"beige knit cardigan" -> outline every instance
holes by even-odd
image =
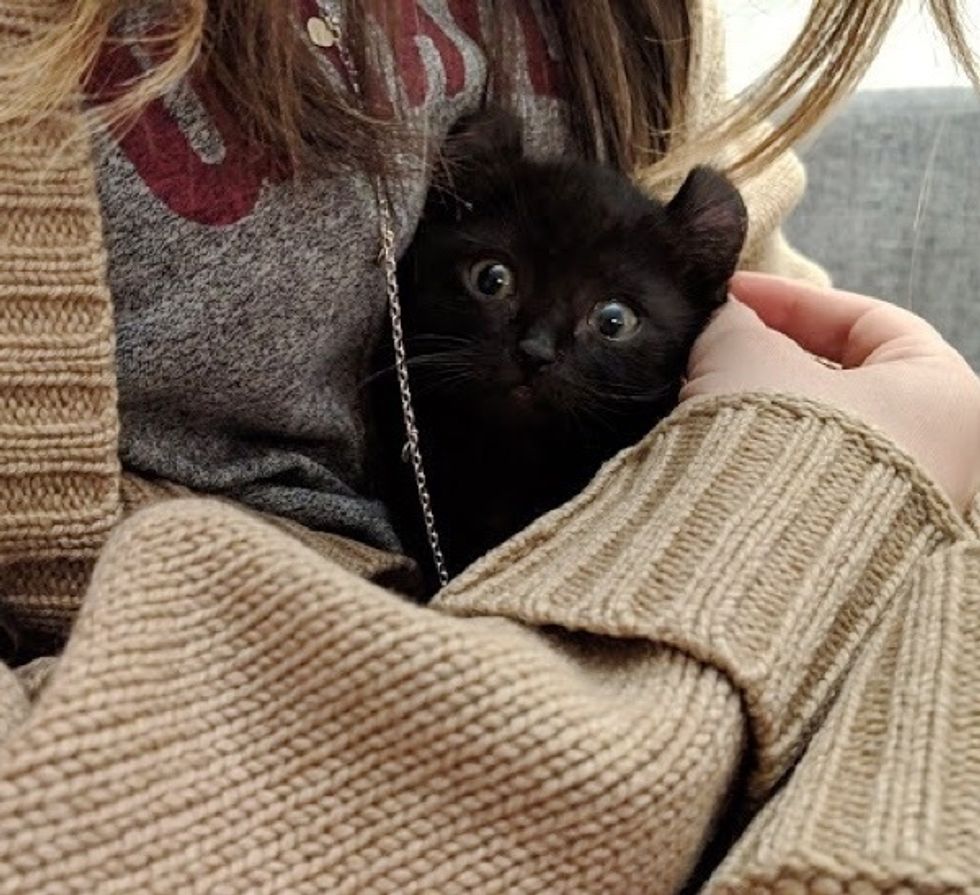
[[[675,893],[695,874],[703,891],[841,894],[980,892],[980,549],[969,528],[915,465],[882,436],[831,410],[789,397],[750,395],[687,404],[639,445],[611,461],[581,496],[489,555],[422,609],[373,584],[404,569],[403,561],[204,498],[164,499],[169,490],[121,476],[117,457],[111,309],[91,166],[77,116],[68,112],[0,133],[0,598],[24,625],[72,632],[63,655],[13,671],[0,665],[0,893]],[[776,226],[803,186],[799,167],[789,158],[745,189],[753,220],[746,265],[803,272],[804,264],[782,243]],[[707,119],[720,100],[720,36],[715,15],[696,4],[694,118]],[[1,0],[0,43],[43,25],[49,11],[33,0]]]

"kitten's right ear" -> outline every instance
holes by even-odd
[[[457,211],[479,193],[480,185],[493,178],[494,172],[507,167],[521,160],[524,154],[521,122],[516,116],[498,107],[492,106],[462,117],[450,131],[439,154],[433,176],[429,207],[429,211]]]
[[[716,287],[725,283],[734,273],[745,241],[748,225],[747,210],[739,191],[723,174],[704,166],[693,169],[676,195],[667,206],[668,217],[677,229],[689,270],[688,275],[699,287]]]

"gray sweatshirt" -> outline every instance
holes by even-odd
[[[341,176],[298,184],[278,174],[236,136],[235,123],[185,85],[176,95],[152,105],[134,128],[118,141],[102,137],[97,170],[104,215],[116,319],[122,461],[131,471],[175,481],[387,549],[399,546],[382,505],[368,494],[363,385],[385,313],[383,284],[377,264],[378,222],[370,181],[364,176]],[[486,61],[473,37],[482,13],[475,0],[420,0],[401,23],[408,32],[389,59],[407,94],[409,121],[440,141],[457,118],[478,107],[486,80]],[[521,4],[521,106],[531,149],[555,150],[567,141],[558,94],[557,52],[537,3]],[[400,175],[394,189],[398,249],[402,252],[412,237],[428,186],[421,161]],[[110,80],[137,73],[139,61],[125,48],[103,61]],[[333,50],[319,49],[329,70],[339,77]],[[300,1],[303,16],[317,13],[315,2]]]

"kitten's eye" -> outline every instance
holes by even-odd
[[[608,340],[619,341],[627,339],[634,334],[639,325],[639,320],[635,312],[626,304],[617,301],[599,302],[593,309],[589,319],[590,325],[601,335]]]
[[[503,298],[512,295],[515,290],[515,276],[510,267],[503,263],[494,259],[484,259],[473,264],[467,272],[466,283],[471,292],[478,296],[493,298]]]

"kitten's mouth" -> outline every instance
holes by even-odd
[[[525,405],[531,403],[534,398],[534,391],[531,386],[525,384],[514,387],[511,391],[511,396],[518,404]]]
[[[503,395],[503,404],[500,408],[504,418],[515,424],[521,424],[536,419],[541,409],[539,395],[533,386],[525,383],[514,385],[505,391]]]

